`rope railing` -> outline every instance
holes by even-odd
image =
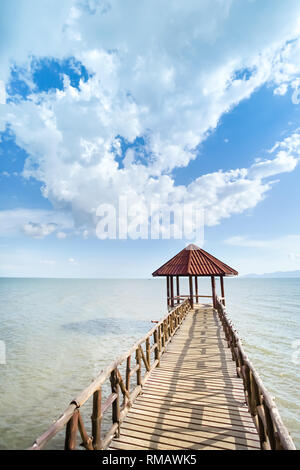
[[[236,362],[237,376],[242,378],[248,407],[251,414],[258,433],[262,450],[294,450],[296,449],[292,439],[282,421],[277,408],[269,393],[264,386],[261,379],[244,351],[241,341],[226,313],[225,307],[218,297],[216,303],[219,318],[222,324],[228,346],[231,349],[232,359]]]
[[[107,448],[114,437],[118,437],[120,432],[120,426],[137,396],[141,393],[142,389],[152,370],[158,366],[168,344],[178,329],[191,308],[191,302],[187,299],[175,307],[160,321],[139,341],[127,352],[104,370],[95,380],[72,401],[60,417],[49,427],[47,431],[37,438],[29,450],[41,450],[66,426],[64,450],[75,450],[78,446],[78,434],[81,438],[81,446],[88,450],[103,450]],[[91,423],[91,436],[87,433],[81,412],[81,407],[93,396]],[[112,425],[106,433],[102,432],[103,415],[111,409],[112,419]],[[102,389],[109,379],[111,392],[103,404],[102,395]],[[134,374],[136,378],[135,388],[131,390],[131,381]],[[125,366],[125,380],[122,376],[120,369],[121,364]]]

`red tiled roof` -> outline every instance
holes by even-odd
[[[220,276],[238,275],[238,272],[194,244],[190,244],[171,259],[154,272],[151,274],[154,276],[187,276],[191,275],[204,276],[209,276],[213,275]]]

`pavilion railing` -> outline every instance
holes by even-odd
[[[259,435],[261,448],[263,450],[296,450],[295,446],[287,430],[282,421],[277,408],[269,393],[264,386],[261,379],[244,351],[241,341],[231,321],[228,319],[225,308],[220,298],[216,298],[216,305],[219,317],[223,327],[228,346],[231,350],[232,358],[236,363],[237,375],[242,378],[248,407]]]
[[[72,401],[63,413],[49,428],[46,432],[36,439],[30,450],[40,450],[66,426],[65,437],[65,450],[73,450],[77,448],[77,438],[79,433],[82,441],[81,446],[88,450],[103,450],[107,448],[114,437],[119,436],[121,424],[135,399],[141,392],[143,386],[152,370],[159,365],[161,357],[164,353],[167,345],[178,329],[191,308],[190,300],[186,299],[179,305],[174,308],[148,332],[146,336],[138,342],[126,353],[108,367],[84,390]],[[87,432],[80,409],[93,396],[91,423],[91,437]],[[112,424],[105,434],[101,431],[104,413],[111,409]],[[106,400],[102,404],[102,388],[109,380],[111,392]],[[125,380],[121,374],[120,367],[123,363],[125,370]],[[132,390],[131,378],[134,374],[136,378],[135,385]],[[120,403],[120,396],[124,399]]]
[[[201,300],[206,299],[213,299],[213,296],[211,295],[206,295],[194,294],[192,295],[180,295],[168,296],[167,299],[167,303],[169,307],[169,308],[173,308],[172,305],[173,303],[173,306],[177,305],[181,302],[187,299],[191,299],[192,298],[194,302],[198,303],[201,298]]]

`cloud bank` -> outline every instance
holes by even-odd
[[[32,177],[43,183],[43,195],[51,201],[56,211],[63,211],[72,215],[76,226],[85,231],[95,226],[97,206],[102,203],[116,203],[120,195],[126,194],[130,203],[140,202],[148,206],[155,198],[163,204],[200,201],[204,208],[208,225],[218,224],[222,219],[254,207],[262,200],[272,184],[269,178],[294,169],[299,159],[300,134],[295,132],[273,148],[273,158],[256,162],[250,167],[199,175],[189,186],[175,185],[173,170],[186,166],[197,157],[197,148],[217,126],[221,117],[263,85],[273,86],[275,94],[283,95],[291,87],[296,95],[300,68],[300,3],[290,0],[274,7],[274,1],[218,0],[189,1],[186,5],[179,1],[169,2],[162,11],[160,1],[112,1],[88,0],[59,2],[55,1],[13,0],[2,3],[2,16],[11,27],[3,30],[6,46],[0,62],[0,80],[9,87],[11,64],[22,68],[30,93],[23,99],[14,100],[2,86],[0,116],[0,130],[4,131],[8,126],[15,135],[17,144],[28,153],[23,177]],[[73,85],[69,76],[65,75],[63,89],[38,91],[34,83],[33,59],[53,57],[58,60],[72,57],[88,71],[88,78],[80,80],[78,86]],[[48,230],[32,225],[23,230],[31,235]]]

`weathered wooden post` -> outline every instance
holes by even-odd
[[[174,307],[174,289],[173,276],[170,276],[171,290],[171,307]]]
[[[101,389],[98,390],[93,393],[93,410],[91,419],[92,421],[92,429],[93,443],[93,447],[96,451],[101,449],[101,423],[102,419],[101,404]]]
[[[65,446],[65,450],[75,450],[76,448],[77,437],[78,425],[78,409],[76,409],[68,422],[66,427]]]
[[[180,295],[179,280],[179,276],[176,276],[176,290],[177,300],[177,304],[181,303],[180,302],[180,297],[179,299]]]
[[[193,303],[194,305],[193,298],[193,280],[191,274],[189,277],[189,282],[190,294],[190,298],[191,306],[193,309]]]
[[[157,346],[154,351],[155,359],[156,360],[158,361],[158,365],[159,367],[160,357],[160,349],[161,351],[160,342],[160,336],[159,338],[160,330],[160,325],[154,332],[154,344],[155,342]]]
[[[169,308],[170,304],[170,293],[169,280],[169,276],[166,276],[167,288],[167,305]]]
[[[221,292],[222,302],[225,307],[225,296],[224,285],[224,281],[223,276],[220,276]]]
[[[126,388],[129,393],[130,393],[130,386],[131,368],[131,356],[130,354],[127,358],[126,363]]]
[[[119,383],[117,371],[115,368],[111,373],[110,379],[111,383],[111,390],[113,394],[116,394],[116,397],[112,405],[112,418],[113,424],[117,424],[118,426],[116,433],[116,436],[119,437],[120,431],[120,409],[119,388]]]
[[[213,276],[211,276],[212,293],[213,301],[213,307],[216,308],[216,296],[215,281],[215,277]]]
[[[148,337],[146,340],[146,358],[149,368],[151,367],[151,353],[150,340]]]
[[[141,354],[139,346],[136,350],[136,366],[138,366],[136,374],[137,381],[137,385],[141,385]]]
[[[197,304],[199,300],[198,293],[198,280],[196,275],[195,278],[195,292],[196,298],[196,302]]]

